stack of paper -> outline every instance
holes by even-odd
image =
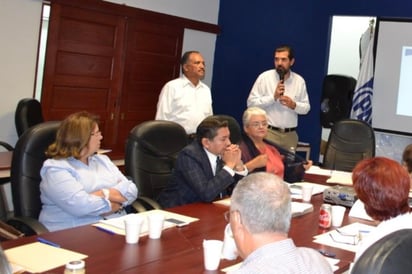
[[[85,259],[87,255],[75,252],[65,249],[56,247],[38,242],[33,243],[20,246],[5,250],[6,255],[10,264],[14,266],[14,269],[20,268],[32,273],[36,273],[43,272],[62,266],[71,261]]]
[[[291,207],[292,209],[292,217],[295,217],[303,215],[313,211],[313,206],[311,203],[293,202],[292,203]]]
[[[330,178],[326,181],[329,183],[333,183],[347,185],[352,185],[352,173],[350,172],[340,171],[336,170],[324,169],[317,166],[311,166],[305,173],[325,176],[329,176]]]
[[[226,206],[230,206],[230,198],[227,198],[219,200],[213,202],[213,203],[222,205]]]
[[[332,172],[332,170],[320,168],[319,166],[312,165],[309,169],[305,171],[306,174],[310,174],[326,176],[330,176]]]
[[[313,211],[313,206],[311,203],[307,203],[297,202],[293,201],[291,204],[292,217],[294,217],[302,215]],[[226,206],[230,206],[230,198],[227,198],[213,202],[216,204],[220,204]]]
[[[352,185],[352,173],[350,172],[338,171],[334,170],[336,171],[332,171],[331,176],[327,181],[329,183],[335,183],[345,185]]]
[[[312,195],[312,196],[315,195],[325,192],[323,191],[331,186],[319,184],[307,182],[295,182],[297,183],[289,184],[289,188],[290,188],[292,198],[298,199],[302,199],[302,189],[301,189],[303,185],[309,185],[313,186]]]
[[[367,214],[365,209],[364,207],[364,203],[360,200],[358,199],[353,205],[350,210],[349,212],[349,216],[352,217],[373,221],[373,219]]]
[[[136,213],[139,215],[145,217],[143,224],[141,228],[141,236],[148,234],[148,225],[147,216],[151,214],[162,213],[165,217],[165,221],[163,227],[165,229],[176,226],[176,223],[167,221],[167,219],[173,219],[181,221],[184,223],[190,223],[199,220],[199,219],[167,211],[161,210],[152,210],[140,213]],[[94,224],[96,226],[103,227],[104,229],[109,230],[117,234],[125,235],[125,230],[124,221],[130,214],[120,217],[107,220],[102,220],[98,223]]]

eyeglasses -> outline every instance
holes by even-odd
[[[264,122],[255,122],[249,123],[249,126],[254,128],[258,128],[260,127],[267,128],[268,126],[268,122],[266,121],[262,121]]]
[[[342,231],[338,229],[334,230],[337,232],[334,236],[333,233],[329,233],[329,235],[334,242],[339,243],[351,245],[357,245],[361,239],[361,235],[360,233],[356,234],[350,234]]]
[[[91,136],[100,136],[102,134],[100,130],[99,131],[93,132],[92,131]]]

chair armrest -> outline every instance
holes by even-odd
[[[14,150],[13,146],[12,146],[9,144],[3,141],[0,141],[0,146],[1,146],[8,150],[9,151],[10,151]]]
[[[132,207],[138,212],[142,212],[155,209],[162,209],[162,207],[155,201],[147,197],[146,197],[140,196],[142,197],[139,197],[133,202]]]
[[[6,223],[12,226],[18,230],[25,234],[25,236],[35,235],[39,235],[44,233],[49,232],[46,227],[37,220],[33,218],[27,217],[12,217],[8,219]]]
[[[24,236],[24,233],[23,233],[12,226],[0,220],[0,240],[4,240],[2,239],[8,240],[17,239]]]
[[[135,201],[130,205],[132,209],[131,210],[130,212],[133,213],[139,213],[147,211],[147,210],[140,202],[136,200],[137,201]]]

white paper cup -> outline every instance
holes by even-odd
[[[158,239],[160,238],[162,233],[165,216],[161,213],[153,213],[148,215],[149,239]]]
[[[144,221],[142,217],[132,214],[126,217],[124,221],[125,229],[125,237],[126,243],[130,244],[134,244],[138,243],[140,236],[141,227]]]
[[[223,241],[217,240],[205,240],[203,241],[204,259],[204,266],[206,270],[210,270],[212,271],[217,270],[217,269],[219,265],[222,253]]]
[[[302,201],[305,202],[310,202],[311,200],[312,195],[313,187],[312,185],[302,184],[301,188],[302,190]]]
[[[332,221],[331,223],[333,227],[339,227],[341,226],[343,221],[344,215],[346,209],[344,206],[334,205],[332,207]]]
[[[236,245],[231,229],[230,224],[227,224],[224,231],[224,237],[222,253],[222,257],[225,259],[229,260],[233,260],[237,258],[238,254]]]

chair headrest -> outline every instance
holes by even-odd
[[[129,134],[129,141],[136,142],[145,149],[158,156],[167,156],[171,154],[174,154],[181,150],[188,142],[187,134],[182,126],[174,122],[169,121],[157,120],[150,120],[142,123],[133,128]]]
[[[33,98],[24,98],[19,101],[15,113],[15,123],[18,136],[21,136],[24,132],[24,131],[33,126],[44,121],[42,110],[40,102]]]
[[[412,261],[410,258],[410,252],[412,249],[412,229],[402,229],[387,235],[376,242],[367,249],[354,264],[351,274],[377,274],[392,273],[403,274],[410,273],[412,266]]]

